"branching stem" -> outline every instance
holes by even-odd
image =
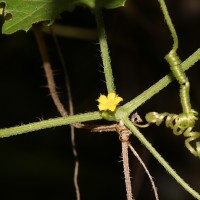
[[[56,118],[28,124],[29,125],[23,125],[4,129],[0,129],[0,138],[3,137],[9,137],[9,136],[21,134],[30,132],[43,129],[48,128],[70,124],[78,122],[90,121],[95,120],[102,119],[101,113],[97,112],[91,112],[93,113],[88,113],[77,115],[72,116],[65,118]],[[173,81],[173,77],[172,77],[171,73],[170,73],[160,80],[155,84],[138,96],[129,102],[119,108],[116,112],[116,119],[118,120],[122,119],[122,116],[128,116],[136,109],[141,105],[143,104],[153,96],[168,85],[170,83]],[[200,56],[200,49],[199,49],[195,52],[187,59],[182,63],[183,70],[187,70],[188,69],[199,60]]]

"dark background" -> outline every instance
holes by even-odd
[[[128,0],[125,8],[104,11],[106,27],[117,93],[124,98],[124,103],[134,98],[169,72],[169,66],[163,58],[172,47],[172,39],[165,23],[157,1],[150,0],[146,1]],[[73,186],[73,172],[74,162],[70,140],[70,130],[68,126],[64,126],[2,139],[0,141],[0,200],[18,199],[22,200],[43,199],[54,200],[75,199],[75,194]],[[27,33],[20,31],[13,35],[0,35],[0,90],[1,94],[0,103],[1,118],[0,123],[1,128],[38,121],[42,118],[47,119],[60,116],[49,95],[40,56],[34,36],[31,30]],[[92,133],[86,130],[76,130],[76,141],[80,165],[79,182],[82,200],[93,200],[112,199],[119,200],[126,199],[121,155],[121,146],[116,133]],[[88,41],[79,39],[58,37],[63,52],[70,77],[75,113],[81,113],[97,110],[97,99],[100,93],[106,93],[105,85],[98,41]],[[184,147],[184,136],[175,137],[164,125],[159,127],[153,126],[147,129],[141,130],[145,136],[178,173],[184,179],[196,190],[200,192],[199,177],[199,161]],[[199,37],[200,33],[200,2],[196,0],[166,0],[168,8],[179,37],[179,47],[178,52],[182,60],[185,59],[200,47]],[[187,200],[194,199],[180,186],[176,182],[150,154],[133,135],[131,141],[134,147],[146,163],[149,170],[155,181],[158,191],[161,200]],[[174,82],[137,110],[143,119],[147,112],[152,111],[181,113],[179,98],[179,85]],[[130,163],[133,188],[133,192],[137,200],[148,199],[155,199],[149,180],[135,157],[130,154]],[[68,103],[62,68],[51,36],[45,35],[46,40],[54,71],[59,93],[63,103],[67,108]],[[94,16],[87,8],[78,8],[72,13],[62,13],[63,24],[85,28],[96,28]],[[191,92],[192,104],[195,110],[200,111],[199,75],[200,71],[200,64],[198,63],[187,72],[191,85]],[[195,129],[200,131],[199,120]],[[62,23],[59,19],[57,23]]]

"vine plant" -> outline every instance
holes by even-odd
[[[71,11],[77,6],[88,6],[95,15],[96,19],[101,53],[108,95],[100,95],[97,101],[99,110],[92,112],[85,113],[74,115],[72,110],[69,117],[63,108],[60,112],[62,117],[50,119],[19,126],[1,129],[0,132],[0,138],[8,137],[43,129],[71,124],[75,127],[85,126],[78,123],[105,119],[109,121],[113,121],[118,124],[113,128],[121,127],[120,132],[133,133],[140,141],[151,153],[177,182],[196,199],[200,199],[200,194],[189,186],[169,165],[146,139],[136,126],[141,126],[128,118],[135,110],[156,94],[163,89],[174,80],[177,80],[180,85],[180,100],[183,110],[181,114],[172,114],[165,112],[160,114],[156,112],[151,112],[146,114],[147,126],[153,123],[159,125],[165,120],[166,126],[171,128],[176,136],[182,134],[187,138],[185,144],[188,150],[195,156],[200,158],[200,143],[196,142],[195,148],[189,143],[200,137],[200,132],[191,132],[197,119],[198,112],[192,109],[189,92],[190,84],[185,72],[200,59],[200,48],[184,61],[180,60],[176,52],[178,47],[178,38],[174,27],[166,7],[164,0],[157,0],[160,4],[162,12],[166,21],[172,36],[174,43],[172,48],[165,58],[169,64],[171,72],[149,88],[129,102],[120,106],[117,104],[122,103],[123,98],[117,95],[112,71],[103,19],[102,14],[102,8],[113,9],[124,5],[126,0],[42,0],[44,1],[26,0],[17,1],[15,0],[0,0],[0,3],[4,3],[4,7],[1,14],[5,16],[11,15],[10,19],[5,20],[1,31],[5,34],[11,34],[19,30],[23,30],[28,31],[34,23],[48,20],[51,25],[57,16],[64,11]],[[43,56],[43,61],[48,61],[47,57]],[[129,200],[134,197],[126,195]],[[121,138],[122,144],[126,139]],[[52,98],[54,92],[52,90]],[[105,130],[108,131],[108,126]],[[134,151],[131,146],[132,151]]]

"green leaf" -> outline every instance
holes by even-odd
[[[13,17],[9,20],[5,21],[4,25],[3,26],[2,32],[6,34],[10,34],[15,32],[19,30],[23,30],[28,31],[31,27],[33,23],[36,23],[40,21],[44,21],[49,20],[51,21],[55,19],[59,14],[65,10],[69,10],[69,11],[73,9],[73,5],[70,0],[4,0],[0,2],[2,2],[6,3],[5,14],[10,13]]]
[[[126,0],[0,0],[0,3],[5,3],[5,8],[4,13],[7,14],[11,14],[11,19],[5,21],[3,25],[2,32],[5,34],[11,34],[19,30],[22,30],[27,31],[31,28],[32,24],[42,21],[50,21],[50,22],[54,21],[57,16],[64,11],[71,11],[77,6],[86,6],[92,9],[96,6],[100,7],[104,7],[109,9],[114,8],[116,8],[120,6],[123,6]]]

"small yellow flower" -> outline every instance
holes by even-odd
[[[110,93],[109,93],[107,97],[104,95],[100,95],[100,96],[97,101],[99,102],[99,103],[98,107],[100,111],[106,110],[115,111],[116,107],[119,103],[119,102],[123,101],[123,99],[114,93],[112,92]]]

